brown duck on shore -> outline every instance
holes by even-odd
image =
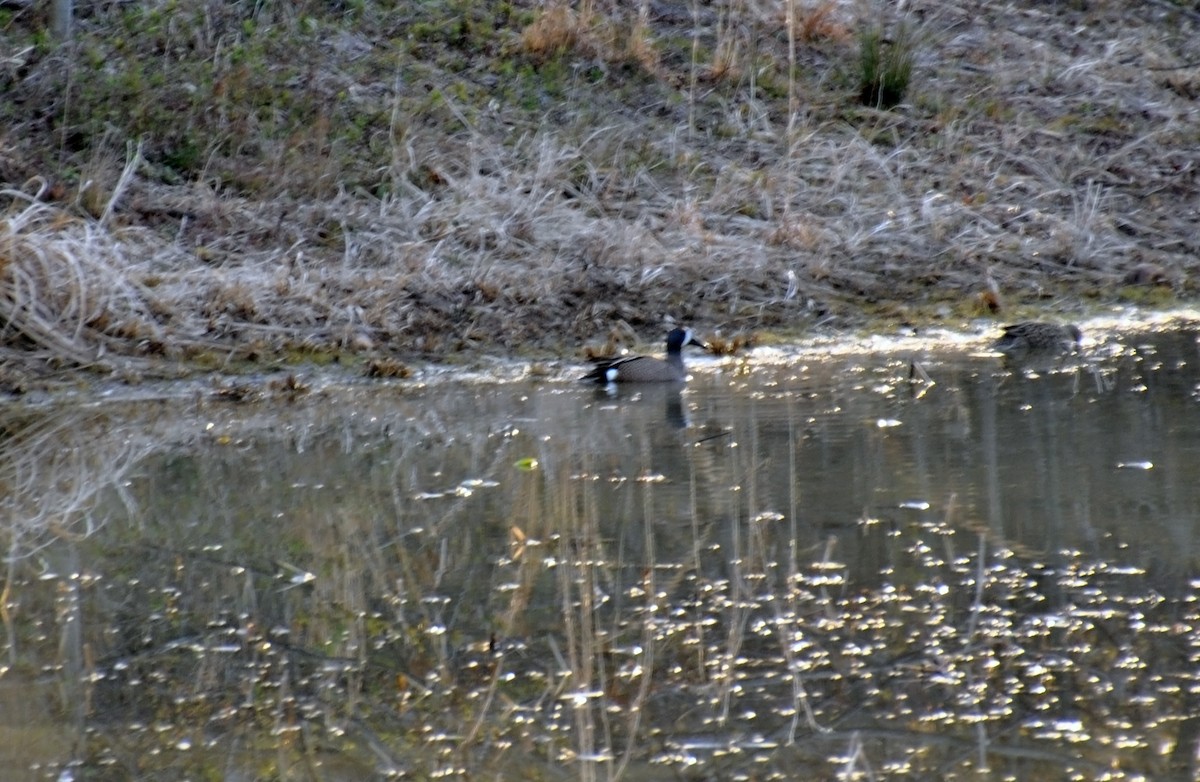
[[[693,335],[689,328],[675,328],[667,335],[665,359],[641,355],[626,356],[598,361],[595,367],[581,379],[602,384],[636,382],[684,382],[687,375],[682,356],[683,347],[693,345],[707,349],[707,345]]]
[[[1043,322],[1028,321],[1006,326],[1001,337],[993,343],[992,348],[1007,355],[1036,353],[1040,354],[1067,353],[1073,352],[1078,348],[1082,338],[1081,330],[1074,324],[1061,325]]]

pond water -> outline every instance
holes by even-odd
[[[746,358],[700,361],[686,390],[652,386],[609,393],[559,377],[509,382],[368,383],[258,402],[228,389],[182,401],[14,407],[0,413],[0,467],[6,547],[0,666],[0,764],[9,779],[152,780],[552,779],[556,780],[987,779],[1195,779],[1200,771],[1200,354],[1195,330],[1094,340],[1081,358],[1006,367],[998,357],[911,347],[849,357],[762,350]]]

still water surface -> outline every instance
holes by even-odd
[[[997,357],[920,350],[833,357],[762,352],[747,359],[701,362],[686,390],[650,386],[614,395],[564,379],[357,386],[257,404],[208,393],[191,400],[5,411],[0,437],[6,567],[0,671],[0,765],[19,779],[269,779],[478,778],[524,780],[1015,779],[1194,779],[1200,771],[1200,348],[1195,331],[1127,336],[1091,346],[1083,359],[1007,368]]]

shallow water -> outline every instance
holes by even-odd
[[[612,394],[565,380],[365,385],[258,404],[207,394],[191,400],[8,410],[0,433],[0,475],[8,545],[0,706],[0,767],[24,770],[24,779],[352,779],[396,777],[522,779],[1194,779],[1199,742],[1200,571],[1200,350],[1193,330],[1093,343],[1084,358],[1006,368],[996,356],[926,351],[837,357],[764,352],[743,359],[700,361],[686,391],[653,386]]]

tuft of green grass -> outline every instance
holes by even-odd
[[[865,29],[859,36],[860,50],[859,68],[860,102],[866,106],[887,110],[893,108],[903,102],[910,86],[915,56],[915,38],[906,27],[901,26],[893,38],[886,38],[879,27]]]

